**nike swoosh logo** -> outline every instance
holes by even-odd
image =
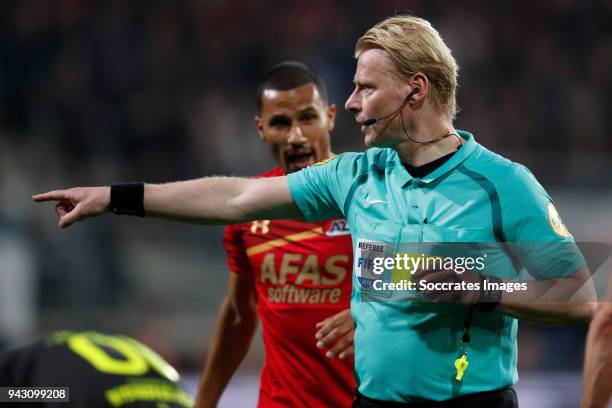
[[[386,201],[382,200],[366,200],[365,202],[365,206],[368,207],[374,204],[389,204]]]

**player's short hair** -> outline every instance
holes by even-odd
[[[262,106],[262,98],[264,90],[273,90],[286,91],[312,83],[318,91],[322,101],[327,104],[328,102],[328,95],[325,83],[320,76],[314,69],[303,63],[292,61],[286,61],[272,67],[264,74],[257,91],[257,112],[261,114]]]
[[[378,48],[386,51],[400,78],[406,78],[417,72],[422,72],[427,76],[433,85],[432,97],[435,104],[439,110],[454,118],[457,111],[456,96],[458,66],[450,50],[439,34],[427,20],[409,15],[398,15],[386,19],[371,28],[357,41],[355,49],[355,57],[359,56],[361,52],[371,48]]]

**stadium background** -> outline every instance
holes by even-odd
[[[186,375],[192,387],[204,359],[218,306],[224,296],[228,274],[220,239],[223,228],[180,225],[159,221],[105,216],[60,233],[50,206],[30,203],[31,194],[54,188],[134,180],[161,182],[217,174],[252,175],[273,165],[253,126],[257,79],[267,67],[286,59],[302,60],[318,69],[329,86],[330,97],[340,110],[333,138],[335,152],[363,150],[362,138],[352,118],[342,108],[351,90],[355,64],[352,53],[355,41],[366,29],[386,16],[410,11],[431,21],[448,43],[460,65],[458,128],[473,131],[481,144],[529,167],[555,199],[568,227],[579,241],[612,242],[612,171],[612,1],[557,0],[531,1],[290,1],[139,1],[25,0],[2,2],[0,28],[0,344],[8,345],[54,329],[95,329],[133,335],[153,347]],[[519,388],[522,406],[576,406],[581,386],[580,371],[586,328],[540,328],[521,323],[519,339]],[[249,355],[234,385],[233,398],[254,398],[263,352],[259,342]]]

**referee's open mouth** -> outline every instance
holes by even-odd
[[[288,167],[290,171],[295,171],[300,170],[307,167],[315,162],[315,155],[313,149],[300,149],[298,150],[290,151],[285,154],[285,159]]]

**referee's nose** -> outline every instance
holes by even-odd
[[[351,94],[347,100],[345,104],[345,109],[350,112],[354,113],[356,116],[360,111],[361,113],[361,104],[358,97],[356,93],[356,88]]]

